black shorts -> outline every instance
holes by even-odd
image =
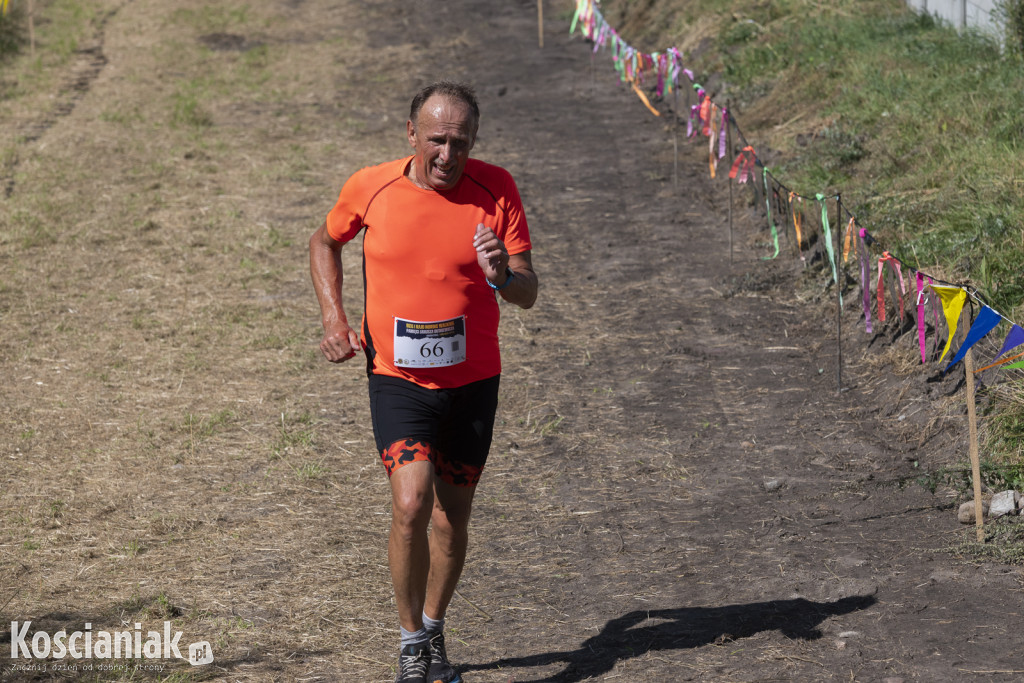
[[[369,380],[370,411],[376,444],[389,477],[400,466],[421,460],[428,460],[434,465],[436,474],[444,481],[457,486],[475,486],[487,459],[492,438],[500,375],[453,389],[428,389],[403,379],[371,374]]]

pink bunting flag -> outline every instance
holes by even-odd
[[[720,129],[720,138],[718,154],[718,158],[721,159],[725,157],[727,152],[727,136],[729,120],[727,108],[723,107],[722,110],[722,117]]]
[[[878,259],[878,271],[876,287],[876,294],[878,313],[878,317],[881,323],[886,321],[886,315],[885,297],[884,290],[884,264],[888,256],[888,252],[883,252],[883,256]]]
[[[901,323],[905,318],[905,312],[904,297],[907,292],[901,270],[901,265],[898,259],[890,255],[887,264],[890,269],[896,277],[898,285],[897,294],[899,301],[899,314]]]

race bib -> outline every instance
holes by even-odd
[[[395,317],[394,344],[394,366],[399,367],[416,368],[450,366],[463,362],[466,358],[466,346],[465,315],[449,320],[429,322],[410,321]]]

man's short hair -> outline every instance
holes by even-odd
[[[433,95],[442,95],[465,103],[472,111],[475,122],[479,124],[480,115],[479,108],[474,89],[468,84],[446,80],[441,80],[424,87],[413,98],[410,110],[410,119],[415,126],[420,111],[424,103]]]

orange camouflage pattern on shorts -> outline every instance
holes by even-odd
[[[482,467],[451,461],[429,444],[415,439],[403,439],[393,443],[380,454],[389,479],[398,468],[411,463],[421,461],[430,461],[434,466],[436,475],[447,483],[456,486],[476,486],[482,473]]]

